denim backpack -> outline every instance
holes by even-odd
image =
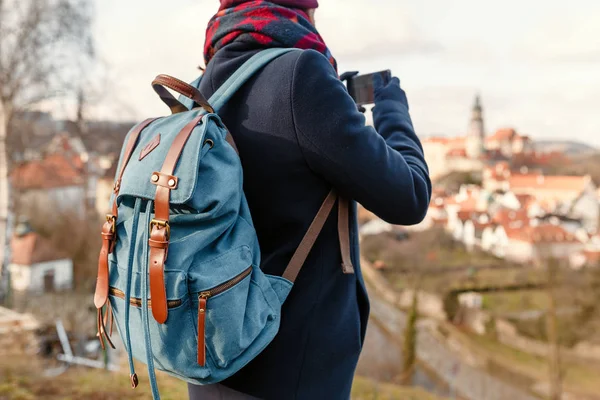
[[[348,202],[338,197],[333,189],[328,195],[281,278],[261,272],[259,244],[243,189],[243,170],[232,137],[216,113],[249,78],[271,60],[294,49],[269,49],[256,54],[231,76],[207,102],[198,89],[200,78],[191,85],[165,75],[158,75],[152,87],[174,113],[167,117],[145,120],[128,133],[121,153],[111,202],[112,210],[102,228],[102,242],[94,302],[97,309],[98,335],[103,348],[107,342],[114,347],[110,338],[114,321],[127,351],[132,388],[139,385],[132,358],[147,364],[154,399],[159,399],[155,368],[194,384],[216,383],[231,376],[258,355],[272,340],[279,329],[281,308],[303,264],[337,201],[338,205],[338,226],[344,273],[352,273],[348,228]],[[177,100],[166,88],[173,90],[184,96]]]

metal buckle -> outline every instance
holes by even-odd
[[[111,233],[115,233],[116,227],[116,216],[115,216],[111,214],[107,214],[106,217],[106,221],[111,224]]]
[[[165,228],[166,232],[166,240],[169,240],[170,236],[170,226],[168,221],[153,219],[150,223],[150,230],[152,230],[154,226],[163,227]]]

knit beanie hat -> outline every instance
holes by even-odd
[[[313,9],[318,7],[318,0],[267,0],[273,3],[283,6],[292,8],[307,9]],[[252,0],[220,0],[221,5],[220,10],[227,8],[233,7],[243,3]]]

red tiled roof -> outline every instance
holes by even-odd
[[[486,139],[488,141],[500,141],[513,140],[514,138],[519,136],[514,129],[510,128],[503,128],[505,129],[500,129]]]
[[[509,183],[511,189],[539,189],[561,191],[573,191],[582,192],[590,180],[589,176],[546,176],[538,174],[518,174],[510,176]]]
[[[11,183],[15,188],[23,190],[30,189],[49,189],[72,186],[77,186],[83,184],[83,179],[82,174],[71,161],[59,154],[52,154],[41,160],[31,161],[17,167],[11,172]]]
[[[428,138],[424,138],[423,143],[437,143],[446,145],[451,146],[463,146],[466,141],[466,137],[432,137]]]
[[[477,201],[474,197],[470,197],[464,201],[456,203],[460,206],[461,211],[469,212],[470,213],[476,210],[477,206]]]
[[[29,266],[38,263],[68,258],[63,252],[56,249],[56,247],[46,239],[32,232],[21,236],[14,236],[11,241],[11,263]]]
[[[456,149],[452,149],[447,152],[446,155],[450,157],[467,157],[467,154],[466,149],[462,148],[454,148]]]
[[[490,166],[485,168],[485,172],[489,175],[490,178],[499,181],[505,181],[511,174],[510,166],[508,162],[497,162],[494,166]]]
[[[560,226],[556,225],[546,224],[545,225],[533,226],[529,226],[519,229],[505,229],[506,233],[509,238],[533,244],[536,243],[577,243],[578,241],[576,237]]]
[[[464,222],[470,220],[472,217],[472,212],[470,211],[459,211],[457,214],[458,219]]]
[[[463,222],[470,220],[475,224],[481,224],[478,222],[480,217],[489,215],[485,212],[480,212],[472,210],[462,210],[457,213],[457,217]]]
[[[588,264],[589,263],[596,264],[600,262],[600,251],[598,250],[585,250],[584,249],[583,254]]]
[[[522,209],[519,210],[501,209],[494,215],[492,219],[494,222],[503,226],[508,226],[514,222],[518,222],[529,223],[529,218],[526,210]]]
[[[449,138],[445,137],[428,137],[430,138],[425,138],[423,141],[424,145],[426,143],[436,143],[445,144],[447,143]]]
[[[515,196],[521,205],[522,207],[526,207],[528,205],[533,201],[534,201],[534,197],[532,195],[526,194],[516,194]]]

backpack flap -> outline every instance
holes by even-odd
[[[124,196],[131,196],[138,197],[148,200],[154,200],[156,193],[156,186],[152,181],[154,172],[160,172],[167,156],[168,151],[179,132],[194,118],[198,116],[201,111],[196,112],[188,112],[176,114],[169,117],[156,120],[142,131],[136,147],[125,169],[117,201],[120,202]],[[226,133],[224,129],[206,129],[211,123],[221,125],[219,118],[209,114],[204,117],[196,127],[186,143],[173,175],[177,178],[176,187],[170,194],[170,203],[180,205],[187,203],[192,199],[198,178],[200,160],[202,156],[206,154],[210,147],[225,138],[207,137]],[[234,162],[235,158],[231,156],[229,162]]]

